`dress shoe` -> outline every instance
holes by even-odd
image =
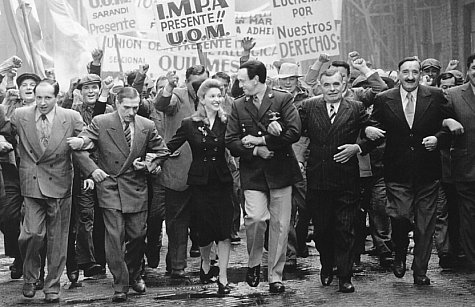
[[[299,251],[297,251],[297,257],[304,258],[306,258],[310,255],[309,254],[308,248],[305,248]]]
[[[250,268],[247,269],[246,280],[249,286],[253,287],[257,287],[260,281],[260,265],[257,265],[256,267]]]
[[[205,273],[202,267],[202,263],[201,261],[200,274],[200,280],[203,284],[207,284],[212,283],[216,280],[213,278],[216,278],[219,274],[219,267],[215,266],[210,266],[208,273]]]
[[[35,290],[42,290],[44,287],[44,277],[41,277],[40,275],[40,277],[35,284]]]
[[[321,282],[323,286],[327,286],[331,285],[331,284],[333,280],[333,274],[326,274],[321,272],[320,277]]]
[[[230,240],[232,245],[236,245],[240,244],[241,240],[242,239],[238,236],[240,235],[234,234],[231,235],[231,240]]]
[[[79,271],[77,270],[73,270],[75,271],[67,272],[67,276],[70,282],[73,284],[77,283],[79,276]]]
[[[23,273],[22,269],[23,267],[23,262],[17,258],[16,257],[13,263],[10,267],[11,273],[11,279],[19,279],[22,277]]]
[[[159,264],[159,257],[149,257],[151,258],[147,258],[147,266],[151,268],[157,268]]]
[[[45,301],[48,303],[55,303],[59,302],[60,299],[59,294],[55,293],[46,293],[45,296]]]
[[[141,278],[132,283],[132,286],[131,286],[134,291],[138,293],[143,293],[147,290],[146,289],[145,281]]]
[[[170,275],[172,279],[183,279],[187,277],[184,270],[183,269],[179,269],[177,270],[173,269],[170,274]]]
[[[393,263],[392,271],[397,278],[401,278],[405,275],[406,269],[406,259],[404,258],[396,258]]]
[[[285,286],[280,282],[274,282],[269,284],[269,291],[272,293],[281,293],[285,292]]]
[[[190,249],[190,257],[195,258],[200,257],[201,255],[199,247],[197,246],[192,245]]]
[[[337,291],[344,293],[352,293],[356,290],[355,289],[350,280],[339,279],[339,290]]]
[[[23,286],[22,290],[23,296],[28,297],[26,298],[31,298],[35,296],[36,291],[35,284],[33,283],[24,283]]]
[[[94,263],[86,263],[88,264],[83,264],[78,266],[80,269],[84,271],[84,277],[90,277],[101,274],[103,268],[100,264]]]
[[[414,284],[417,285],[430,285],[430,279],[425,275],[421,275],[423,276],[414,276]]]
[[[224,285],[218,280],[217,279],[218,289],[218,294],[223,295],[229,294],[231,292],[231,288],[228,282],[226,285]]]
[[[124,302],[127,300],[127,294],[122,292],[115,292],[113,296],[112,297],[112,302],[117,302],[115,303]]]

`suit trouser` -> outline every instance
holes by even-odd
[[[460,219],[460,234],[461,244],[472,267],[475,265],[475,195],[475,180],[470,182],[456,182],[455,184],[457,191],[458,195],[458,199]]]
[[[299,246],[296,229],[297,215],[300,209],[300,208],[305,208],[305,206],[306,181],[302,180],[292,186],[292,207],[290,223],[289,230],[287,250],[286,256],[287,260],[293,259],[297,259],[297,251],[299,248]]]
[[[331,274],[333,266],[335,262],[338,270],[338,277],[341,279],[349,279],[352,273],[353,251],[355,240],[355,222],[358,208],[359,192],[359,187],[353,189],[334,191],[309,189],[307,195],[307,206],[312,215],[313,220],[316,246],[320,254],[320,259],[322,267],[322,273],[327,274]]]
[[[157,176],[152,175],[148,175],[147,179],[149,195],[148,211],[149,210],[147,222],[147,240],[145,253],[147,257],[147,262],[159,261],[159,256],[162,245],[162,226],[165,219],[165,189],[159,182],[158,184]]]
[[[411,228],[410,219],[414,216],[414,258],[412,268],[414,276],[421,276],[426,275],[429,260],[431,255],[433,236],[435,231],[436,209],[436,201],[438,196],[439,184],[439,180],[427,183],[406,183],[386,182],[387,204],[387,212],[391,219],[393,241],[395,245],[395,255],[397,259],[405,259],[409,242],[408,234]]]
[[[447,201],[447,197],[443,186],[441,186],[438,195],[436,203],[437,210],[436,213],[436,223],[435,228],[434,241],[439,257],[447,256],[449,254],[450,240],[448,230],[449,219]]]
[[[191,212],[191,189],[189,188],[184,191],[176,191],[165,187],[165,213],[166,229],[168,237],[168,251],[166,261],[167,271],[186,269],[186,258],[188,235],[188,227],[190,226]]]
[[[278,282],[282,281],[283,269],[284,269],[291,212],[292,186],[279,189],[271,189],[267,192],[252,190],[244,190],[246,212],[245,221],[247,240],[247,248],[249,256],[248,267],[254,267],[261,264],[264,244],[264,236],[266,229],[266,221],[270,219],[269,228],[268,261],[268,279],[269,283]]]
[[[21,228],[20,236],[18,240],[22,256],[24,260],[23,271],[25,283],[35,283],[39,277],[39,272],[41,264],[40,250],[43,246],[45,235],[47,239],[47,252],[46,254],[48,273],[45,279],[44,289],[44,293],[59,293],[60,289],[60,278],[66,264],[66,259],[71,206],[71,197],[60,199],[49,198],[43,199],[24,197],[24,219]]]
[[[1,163],[4,182],[4,186],[6,195],[0,199],[1,213],[0,219],[1,229],[4,235],[5,254],[10,257],[15,258],[21,258],[18,244],[18,238],[20,233],[21,213],[21,209],[23,202],[23,198],[21,195],[18,169],[14,165],[7,163]]]
[[[140,278],[142,260],[144,255],[146,230],[147,211],[132,213],[123,213],[119,210],[113,209],[102,208],[105,226],[105,241],[106,261],[114,279],[114,291],[128,293],[129,285]]]
[[[379,255],[387,255],[392,253],[391,230],[391,221],[386,212],[387,197],[386,196],[386,188],[384,180],[381,176],[376,178],[371,178],[369,188],[369,211],[370,231],[374,244]]]

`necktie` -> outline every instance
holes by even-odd
[[[335,104],[330,104],[329,115],[331,123],[333,124],[334,120],[336,116],[336,111],[334,105]]]
[[[128,121],[127,123],[126,121],[124,130],[125,138],[128,144],[130,148],[131,144],[131,133],[129,125]]]
[[[404,110],[405,116],[410,128],[412,128],[414,119],[415,108],[414,103],[414,97],[413,97],[411,92],[409,92],[406,97],[407,97],[407,102],[406,106]]]
[[[261,104],[259,99],[256,95],[254,96],[253,97],[253,102],[257,109],[259,110]]]
[[[48,145],[49,137],[48,125],[47,118],[45,114],[43,114],[39,117],[41,118],[40,129],[41,132],[40,141],[42,144],[45,149]]]

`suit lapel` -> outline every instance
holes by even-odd
[[[118,112],[116,111],[110,127],[106,128],[106,130],[110,136],[112,140],[116,145],[120,151],[124,154],[125,157],[129,157],[130,149],[125,138],[125,136]]]
[[[22,122],[22,126],[25,133],[25,136],[33,152],[36,162],[43,154],[43,150],[40,144],[38,133],[36,127],[35,114],[36,108],[31,106],[30,110],[26,113],[24,118],[18,119]]]
[[[431,103],[431,98],[430,100],[431,95],[430,91],[423,86],[419,86],[417,98],[414,118],[413,127],[418,124],[419,120],[420,121],[424,114],[427,110]]]
[[[146,140],[147,131],[142,124],[142,123],[138,117],[135,118],[134,127],[134,137],[133,142],[126,160],[123,165],[119,173],[120,174],[129,168],[133,162],[135,158],[137,158],[140,151],[143,147]],[[124,139],[125,141],[125,137],[124,135]]]
[[[388,106],[393,113],[399,118],[408,129],[410,129],[409,125],[408,124],[403,110],[401,98],[400,93],[400,88],[395,88],[397,89],[392,90],[388,93],[388,97],[391,100],[387,102]]]
[[[315,103],[315,112],[316,112],[315,117],[318,121],[318,125],[319,123],[321,127],[320,127],[324,134],[322,135],[326,138],[325,139],[328,137],[331,127],[331,122],[327,112],[326,105],[325,101],[322,99]]]
[[[266,91],[263,97],[260,107],[258,111],[258,120],[261,121],[262,117],[266,114],[270,107],[271,107],[274,96],[272,92],[271,91],[270,87],[267,87]]]
[[[65,137],[66,133],[68,129],[68,123],[65,115],[59,107],[56,107],[56,113],[52,125],[51,132],[48,144],[46,148],[42,157],[47,157],[51,154],[55,152],[57,148],[63,141]]]
[[[246,110],[247,110],[251,117],[257,121],[258,121],[258,110],[254,104],[251,98],[252,97],[246,96],[244,106]]]
[[[461,94],[464,102],[475,112],[475,96],[473,92],[472,87],[469,82],[462,88],[462,92]]]

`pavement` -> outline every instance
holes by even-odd
[[[167,249],[167,237],[164,238],[164,247],[161,252],[161,262],[157,269],[146,268],[146,281],[147,289],[144,294],[138,294],[131,290],[127,302],[119,304],[112,302],[112,277],[110,273],[93,278],[84,278],[80,276],[80,287],[71,288],[65,272],[61,279],[61,302],[56,304],[45,304],[43,291],[38,291],[33,299],[24,298],[21,293],[23,280],[11,280],[8,266],[14,261],[4,255],[3,236],[0,235],[0,306],[117,306],[291,306],[475,306],[475,274],[456,270],[442,270],[438,265],[438,258],[435,251],[432,255],[427,276],[431,279],[431,286],[417,286],[413,284],[412,271],[408,270],[402,279],[395,278],[391,271],[380,268],[376,256],[362,255],[363,272],[357,274],[352,280],[357,292],[350,294],[338,293],[338,280],[334,280],[331,286],[323,287],[319,279],[320,267],[319,257],[313,243],[309,243],[310,256],[306,258],[299,258],[296,270],[284,271],[284,283],[287,291],[282,294],[272,294],[268,292],[266,259],[264,259],[263,280],[256,289],[249,287],[245,281],[247,254],[245,242],[245,232],[242,228],[240,235],[243,239],[241,244],[232,246],[228,275],[233,287],[231,294],[224,296],[217,295],[217,288],[216,284],[202,285],[199,280],[199,258],[189,258],[187,272],[188,278],[184,280],[173,280],[165,275],[164,261]],[[413,257],[409,254],[407,263],[409,269]],[[367,241],[367,249],[372,244]]]

